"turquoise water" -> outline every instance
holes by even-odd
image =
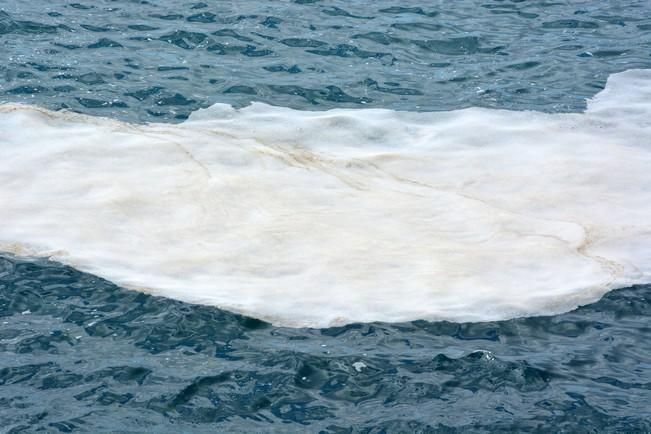
[[[318,432],[330,433],[459,432],[651,432],[651,374],[650,285],[613,291],[599,302],[562,315],[479,323],[426,322],[357,324],[320,330],[281,328],[214,308],[196,306],[122,289],[95,277],[52,262],[0,256],[0,429],[9,432]],[[474,106],[555,112],[581,111],[611,73],[651,66],[651,3],[644,1],[543,1],[377,2],[298,1],[188,2],[166,1],[16,2],[0,1],[0,101],[26,103],[137,122],[180,122],[196,109],[220,102],[243,106],[254,100],[305,110],[374,107],[413,111],[439,111]]]

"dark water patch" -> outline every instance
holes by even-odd
[[[224,90],[224,93],[235,93],[251,95],[256,95],[257,93],[256,89],[252,87],[247,86],[235,85],[237,86],[232,86]]]
[[[308,47],[312,48],[319,47],[326,45],[326,43],[321,41],[301,38],[288,38],[280,41],[281,43],[290,47]]]
[[[301,97],[308,101],[313,105],[317,105],[324,101],[361,104],[372,102],[372,99],[365,97],[357,97],[349,95],[337,86],[327,86],[323,89],[311,89],[293,85],[268,85],[269,89],[274,92],[287,95],[292,95]]]
[[[0,35],[15,33],[16,34],[43,34],[56,33],[58,29],[58,26],[49,25],[32,21],[15,20],[6,12],[0,9]]]
[[[67,71],[73,68],[70,68],[72,67],[61,65],[44,65],[34,62],[29,62],[26,64],[37,71],[45,72],[54,71]]]
[[[266,66],[262,68],[270,72],[286,72],[292,74],[296,74],[302,72],[302,71],[297,65],[293,65],[289,67],[285,65],[274,65],[270,66]]]
[[[19,95],[23,94],[28,95],[35,94],[47,91],[48,89],[42,86],[20,86],[7,90],[6,93],[9,94]]]
[[[169,21],[173,21],[180,20],[184,18],[184,16],[179,14],[169,14],[165,15],[157,14],[151,14],[150,17],[155,18],[162,20]]]
[[[518,15],[521,17],[528,19],[534,19],[539,17],[540,15],[535,13],[531,13],[520,11],[518,11]]]
[[[415,41],[415,44],[422,48],[439,54],[454,55],[464,55],[478,53],[480,46],[478,37],[461,37],[459,38],[454,38],[446,40],[437,40]]]
[[[121,48],[122,46],[121,44],[113,40],[106,38],[101,38],[96,42],[88,45],[87,48],[93,49],[102,48]]]
[[[549,21],[543,23],[542,27],[548,29],[595,29],[599,27],[599,26],[596,22],[584,21],[572,19],[562,19],[564,20]]]
[[[220,17],[219,22],[223,24],[238,24],[244,22],[248,20],[250,21],[260,19],[259,15],[253,14],[247,15],[239,14],[239,15]]]
[[[248,57],[258,57],[267,56],[273,54],[273,51],[272,51],[268,49],[257,49],[256,46],[251,45],[247,45],[240,53]]]
[[[269,16],[264,19],[260,24],[268,28],[275,29],[277,29],[279,25],[283,22],[283,20],[277,17]]]
[[[209,52],[220,55],[225,55],[237,53],[242,53],[248,48],[245,46],[231,45],[229,44],[215,43],[210,45],[205,49]]]
[[[73,78],[77,81],[87,85],[94,85],[106,83],[102,75],[94,72],[83,74]]]
[[[128,26],[129,29],[139,31],[150,31],[157,30],[160,28],[152,26],[143,24],[133,24]]]
[[[592,52],[592,55],[596,57],[610,57],[621,56],[627,53],[627,50],[599,50]]]
[[[222,37],[229,37],[245,42],[252,42],[253,40],[252,38],[238,34],[237,32],[231,29],[224,29],[213,32],[212,35]]]
[[[439,14],[435,11],[431,12],[426,12],[420,7],[412,7],[395,6],[387,8],[381,9],[378,11],[382,13],[393,14],[414,14],[427,16],[431,18]]]
[[[80,24],[80,28],[81,27],[86,30],[93,32],[101,32],[99,33],[105,32],[109,32],[115,30],[110,27],[106,26],[96,26],[88,24]]]
[[[16,75],[14,76],[18,79],[29,79],[36,78],[36,75],[33,73],[29,71],[16,71],[15,73]]]
[[[574,45],[570,44],[568,45],[563,45],[556,47],[557,50],[574,51],[583,49],[585,47],[582,45]]]
[[[159,66],[158,68],[157,66],[157,71],[165,72],[170,71],[178,71],[189,70],[190,68],[183,66]]]
[[[183,95],[179,93],[175,93],[177,94],[162,97],[157,99],[155,102],[156,105],[161,106],[186,106],[194,104],[196,100],[187,98]]]
[[[96,7],[94,6],[85,4],[77,3],[72,3],[67,6],[70,6],[72,8],[82,10],[88,10],[93,9]]]
[[[376,81],[368,78],[361,83],[369,88],[373,89],[380,92],[398,95],[421,95],[424,93],[421,91],[416,89],[400,87],[400,83],[385,83],[389,86],[382,86]]]
[[[69,50],[76,50],[82,48],[82,46],[74,44],[72,44],[58,43],[56,42],[52,44],[54,45]]]
[[[390,26],[399,30],[408,31],[418,32],[422,30],[433,31],[437,31],[441,30],[444,26],[438,24],[419,22],[412,22],[408,23],[395,23]]]
[[[519,63],[506,66],[506,68],[517,70],[525,70],[537,67],[537,66],[541,65],[541,62],[537,61],[527,61],[525,62]]]
[[[322,9],[322,13],[330,16],[337,17],[343,17],[369,20],[375,18],[368,16],[363,16],[355,15],[341,8],[334,6],[330,6],[332,7],[326,9]]]
[[[100,108],[112,108],[116,107],[121,108],[125,108],[129,106],[125,103],[120,101],[107,101],[98,99],[90,98],[86,98],[76,97],[77,101],[83,106],[87,108],[95,109]]]
[[[177,46],[184,49],[190,49],[195,48],[199,44],[203,42],[208,36],[202,33],[194,32],[180,31],[178,30],[171,33],[160,36],[158,40],[161,40]]]

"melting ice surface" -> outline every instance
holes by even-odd
[[[161,124],[139,125],[13,104],[0,105],[0,249],[23,255],[48,256],[126,286],[190,302],[215,305],[283,325],[322,327],[356,321],[432,319],[459,321],[495,320],[527,315],[558,313],[596,300],[610,289],[651,281],[651,70],[632,70],[611,76],[605,89],[590,101],[583,114],[549,114],[472,108],[453,112],[415,113],[373,109],[306,112],[258,104],[239,110],[221,104],[197,112],[181,125]]]

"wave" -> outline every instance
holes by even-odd
[[[478,321],[563,312],[594,301],[613,288],[651,281],[651,70],[632,70],[610,76],[606,88],[589,101],[585,114],[551,114],[474,108],[448,112],[418,113],[373,109],[308,112],[255,103],[239,111],[221,103],[194,113],[185,123],[140,125],[16,104],[0,105],[0,250],[26,256],[46,256],[132,288],[194,303],[209,304],[287,326],[322,327],[360,321],[403,321],[416,319]]]

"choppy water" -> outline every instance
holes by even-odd
[[[649,403],[651,396],[650,285],[614,291],[598,302],[564,315],[482,323],[415,322],[398,324],[360,324],[320,330],[280,328],[208,307],[199,307],[125,290],[86,274],[50,262],[17,260],[7,256],[0,258],[0,415],[11,432],[59,431],[64,432],[322,432],[524,432],[649,432]]]
[[[55,2],[2,0],[0,18],[0,77],[0,92],[6,100],[35,103],[51,108],[66,107],[83,112],[143,121],[183,119],[192,111],[219,101],[240,106],[252,100],[301,109],[325,109],[335,107],[379,107],[406,110],[445,110],[473,106],[560,111],[583,109],[585,99],[602,87],[610,73],[650,66],[651,36],[650,6],[647,0],[607,1],[463,1],[397,2],[392,0],[353,2],[327,0],[194,2],[190,1],[119,1]]]
[[[319,330],[280,328],[213,308],[195,306],[122,289],[97,278],[48,261],[18,259],[5,255],[0,258],[0,429],[9,432],[476,432],[514,431],[603,432],[651,432],[651,332],[649,324],[651,285],[609,292],[601,301],[563,315],[481,323],[416,322],[397,324],[361,324]],[[423,3],[306,1],[184,2],[166,1],[20,2],[0,0],[0,101],[22,102],[133,121],[179,121],[198,108],[220,101],[240,106],[254,100],[311,111],[341,107],[377,107],[414,111],[446,110],[472,106],[549,111],[578,111],[604,84],[609,74],[629,69],[651,67],[651,6],[647,1],[599,2],[464,1]]]

